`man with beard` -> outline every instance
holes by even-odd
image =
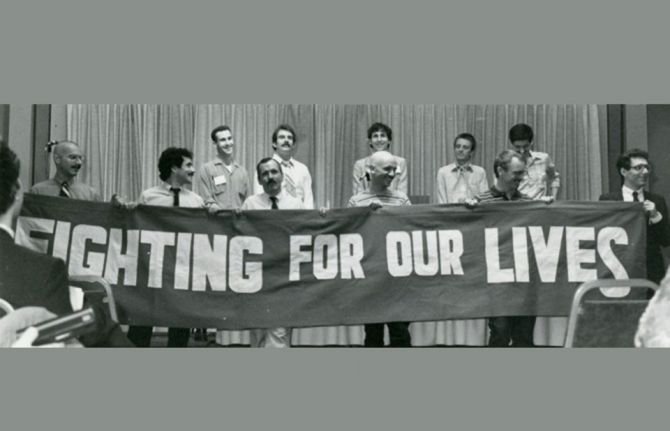
[[[314,203],[312,189],[312,179],[309,170],[307,166],[293,158],[296,149],[297,137],[295,130],[289,125],[283,123],[275,129],[272,136],[272,146],[275,152],[272,158],[281,164],[283,175],[282,188],[290,196],[300,199],[303,204],[304,209],[314,209]],[[264,192],[264,187],[255,178],[255,192],[258,194]]]
[[[50,143],[49,146],[53,154],[53,160],[56,167],[56,173],[54,177],[33,185],[29,192],[37,194],[62,197],[82,200],[97,201],[101,201],[101,197],[98,191],[91,187],[83,183],[75,182],[75,179],[82,167],[84,161],[84,157],[82,151],[76,143],[72,141],[60,141]]]
[[[274,210],[297,209],[305,209],[304,203],[299,199],[289,194],[282,186],[284,176],[280,162],[275,157],[262,159],[257,165],[257,180],[262,187],[264,191],[246,198],[240,210]],[[250,331],[250,343],[252,347],[262,347],[285,348],[290,347],[291,341],[291,328],[278,327],[269,329],[256,329]]]
[[[388,151],[392,142],[392,129],[384,123],[377,122],[371,125],[368,129],[367,134],[369,147],[372,154],[381,151]],[[366,157],[356,161],[353,170],[353,183],[352,196],[368,189],[370,180],[368,169],[370,162],[370,157]],[[407,171],[407,164],[405,159],[396,155],[397,169],[395,178],[389,188],[391,190],[398,190],[405,194],[408,194]]]
[[[385,150],[374,152],[368,159],[367,172],[370,179],[368,188],[353,196],[348,203],[347,207],[358,207],[369,206],[376,208],[383,206],[397,206],[412,205],[405,192],[390,189],[395,179],[398,167],[398,158]],[[386,324],[389,330],[390,347],[411,347],[411,339],[408,322],[390,322]],[[384,347],[384,323],[365,324],[365,334],[364,347]]]
[[[615,201],[642,202],[648,220],[647,237],[647,278],[658,284],[665,276],[666,270],[661,247],[670,245],[670,227],[666,202],[663,196],[654,194],[643,189],[648,185],[649,176],[651,172],[648,153],[638,149],[631,149],[622,154],[617,161],[616,166],[623,179],[623,185],[619,191],[601,195],[599,201]]]
[[[532,199],[519,191],[519,187],[526,175],[526,165],[524,157],[518,152],[508,149],[501,152],[495,159],[493,168],[496,179],[494,185],[487,191],[478,195],[472,200],[465,202],[468,206],[473,207],[481,203],[486,203],[508,201],[524,201],[541,200],[549,203],[553,202],[553,197],[544,197],[537,199]],[[501,316],[499,317],[489,317],[489,327],[490,331],[489,346],[494,347],[508,347],[511,341],[513,347],[534,347],[533,335],[536,316]]]
[[[157,206],[172,207],[203,208],[205,203],[200,196],[184,187],[190,185],[195,171],[192,159],[192,154],[187,148],[180,148],[170,147],[162,152],[158,161],[159,174],[162,184],[143,191],[138,202],[140,204]],[[152,326],[129,326],[128,337],[137,347],[149,347],[153,330]],[[169,328],[167,347],[187,347],[190,335],[190,328]]]

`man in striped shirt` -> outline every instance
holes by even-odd
[[[510,149],[501,152],[494,161],[494,172],[496,179],[494,185],[487,191],[476,196],[474,200],[470,200],[465,203],[471,207],[483,202],[520,201],[542,200],[548,203],[553,202],[553,197],[549,197],[537,199],[532,199],[519,191],[519,187],[526,175],[526,164],[523,155]],[[489,318],[489,327],[490,331],[489,346],[494,347],[508,347],[511,341],[513,347],[532,347],[536,316],[500,316]]]
[[[389,189],[395,178],[398,167],[397,157],[386,151],[378,151],[370,156],[367,167],[370,178],[369,188],[353,196],[348,203],[347,207],[358,207],[369,206],[373,208],[378,208],[385,205],[394,206],[412,205],[405,192]],[[390,346],[395,347],[411,347],[411,341],[408,322],[391,322],[386,324],[389,330]],[[384,324],[365,324],[365,338],[364,343],[365,347],[384,347]]]

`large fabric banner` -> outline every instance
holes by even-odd
[[[560,202],[549,205],[537,202],[509,202],[482,204],[472,210],[461,205],[424,205],[400,207],[333,209],[326,212],[300,210],[228,212],[210,216],[205,210],[143,206],[127,211],[107,204],[32,195],[27,195],[17,225],[16,242],[66,260],[70,275],[89,274],[102,276],[111,283],[122,319],[128,323],[180,327],[204,327],[235,329],[283,326],[312,326],[394,321],[412,321],[509,315],[567,315],[574,290],[582,282],[599,278],[644,278],[645,268],[646,219],[640,203],[606,202]]]

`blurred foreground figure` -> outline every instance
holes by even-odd
[[[660,289],[656,293],[649,303],[639,322],[638,329],[634,338],[635,347],[670,347],[670,279],[666,273],[666,277],[662,280]]]
[[[31,347],[38,335],[37,330],[32,326],[44,321],[56,317],[54,314],[42,307],[26,307],[13,311],[0,319],[0,347]],[[48,344],[48,347],[64,347],[63,343]],[[26,330],[19,335],[18,332],[22,330]]]

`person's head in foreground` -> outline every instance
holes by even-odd
[[[667,273],[665,277],[661,282],[661,286],[650,301],[646,309],[640,319],[634,341],[635,347],[670,347],[670,278]]]

